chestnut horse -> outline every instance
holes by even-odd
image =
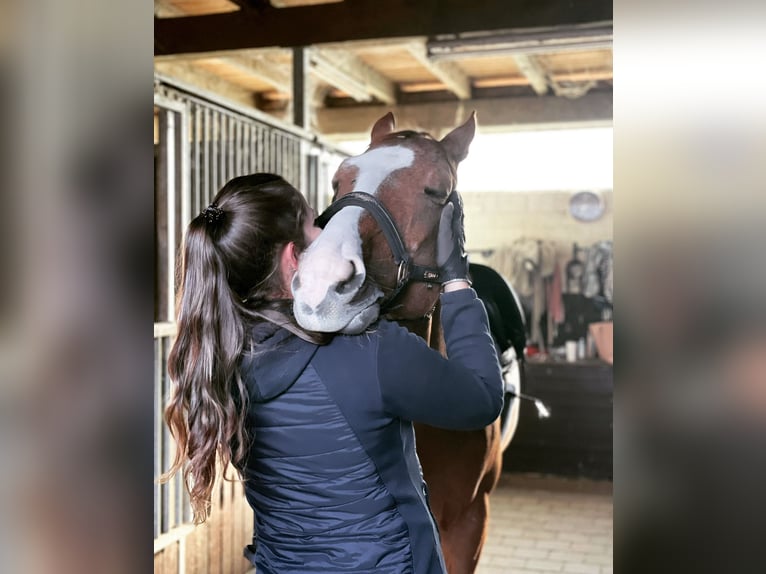
[[[437,307],[440,288],[431,282],[436,276],[436,239],[441,210],[456,187],[456,167],[466,156],[475,132],[475,114],[439,141],[426,134],[409,131],[394,132],[394,116],[390,113],[378,120],[372,129],[370,146],[363,154],[344,160],[333,178],[334,204],[319,219],[326,229],[305,253],[293,284],[295,318],[305,329],[359,333],[382,314],[426,339],[431,346],[444,352]],[[479,431],[451,431],[415,424],[417,449],[429,494],[431,509],[438,524],[446,566],[450,574],[474,573],[486,535],[489,497],[499,478],[502,460],[500,419]]]

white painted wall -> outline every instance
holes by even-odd
[[[508,245],[522,237],[555,241],[562,265],[570,259],[574,242],[586,248],[599,240],[613,240],[613,191],[602,191],[606,207],[604,215],[596,222],[580,222],[568,214],[568,206],[572,192],[551,192],[535,191],[531,192],[467,192],[461,194],[464,202],[466,238],[466,249],[493,249]],[[471,253],[471,260],[480,263],[484,260],[477,254]]]

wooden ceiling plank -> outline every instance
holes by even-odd
[[[444,84],[441,82],[435,81],[433,82],[428,82],[406,83],[400,84],[399,87],[402,92],[409,93],[436,91],[444,90]]]
[[[292,89],[292,80],[289,71],[283,67],[270,62],[268,58],[260,56],[252,56],[240,58],[233,57],[219,58],[220,61],[230,67],[238,70],[247,75],[257,76],[260,79],[271,85],[276,89],[282,92],[291,93]]]
[[[551,79],[558,82],[580,82],[596,80],[613,80],[613,70],[588,70],[586,71],[562,72],[556,72],[550,74]]]
[[[155,16],[161,18],[169,18],[181,16],[204,15],[217,14],[237,11],[240,9],[238,0],[154,0],[154,7]],[[242,2],[246,4],[247,0],[240,0]]]
[[[467,75],[459,69],[457,65],[451,62],[434,62],[429,59],[424,42],[419,43],[413,43],[408,46],[408,50],[416,59],[423,66],[440,81],[461,100],[468,100],[471,96],[471,82]]]
[[[538,95],[545,95],[548,90],[548,78],[546,72],[538,62],[534,56],[521,54],[515,54],[513,58],[522,74],[528,79],[531,86]]]
[[[501,76],[499,77],[489,77],[478,79],[474,81],[474,88],[480,88],[506,87],[515,86],[529,86],[529,80],[523,76]]]
[[[246,107],[251,108],[255,106],[254,93],[250,90],[226,80],[190,62],[175,61],[173,62],[162,62],[155,65],[156,71],[169,77],[174,78],[207,91],[212,92]]]
[[[273,46],[292,47],[344,41],[413,36],[432,36],[470,32],[573,25],[612,21],[612,0],[595,0],[585,3],[560,0],[509,0],[503,3],[492,0],[450,0],[448,10],[433,2],[422,3],[409,0],[388,0],[382,10],[380,0],[356,0],[344,2],[257,11],[247,10],[221,14],[155,19],[155,54],[197,53],[221,50],[232,50]]]
[[[246,72],[239,68],[233,68],[224,61],[217,59],[207,59],[205,60],[195,60],[191,63],[196,68],[204,70],[221,78],[222,79],[247,89],[254,93],[258,93],[267,90],[273,90],[272,86],[261,78]]]
[[[318,48],[312,48],[309,55],[312,73],[327,83],[344,91],[357,101],[369,101],[374,97],[388,105],[396,103],[396,89],[394,84],[384,76],[363,62],[360,58],[349,52],[338,50],[325,50]]]
[[[158,18],[171,18],[181,16],[183,16],[187,13],[174,4],[169,0],[154,0],[154,15]]]

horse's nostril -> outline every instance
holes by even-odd
[[[359,289],[365,278],[364,268],[362,264],[360,271],[357,263],[354,260],[349,261],[350,272],[346,279],[338,282],[334,289],[337,294],[342,295],[353,293]]]
[[[301,313],[305,316],[309,316],[313,315],[314,311],[313,310],[308,304],[302,303],[301,302],[300,307]]]
[[[347,262],[347,269],[348,273],[344,274],[345,278],[338,280],[333,290],[338,294],[344,294],[354,289],[356,279],[359,275],[357,272],[357,267],[354,261],[349,260]]]
[[[354,275],[347,280],[339,283],[335,290],[339,294],[343,295],[348,293],[352,291],[357,287],[359,283],[357,279],[358,275]]]

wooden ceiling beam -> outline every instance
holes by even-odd
[[[479,129],[484,132],[612,125],[612,92],[592,92],[576,100],[561,98],[552,95],[486,99],[450,102],[435,102],[394,106],[360,106],[318,109],[315,113],[316,128],[323,136],[336,140],[367,139],[374,122],[390,110],[394,113],[398,126],[428,131],[437,138],[441,136],[438,132],[465,120],[474,109],[477,113]]]
[[[268,10],[273,8],[272,3],[268,0],[228,0],[237,5],[243,10]]]
[[[433,75],[437,78],[452,92],[461,100],[467,100],[471,98],[471,82],[467,75],[453,62],[434,62],[429,59],[424,41],[419,43],[412,43],[407,46],[408,51],[414,56],[416,60],[428,70]]]
[[[547,74],[538,61],[533,55],[515,54],[513,58],[520,72],[528,79],[531,86],[538,95],[545,95],[548,91],[548,79]]]
[[[233,52],[229,50],[205,52],[206,53],[157,55],[154,56],[154,62],[191,61],[202,59],[236,57],[253,57],[257,59],[267,59],[278,57],[287,51],[283,49],[274,47],[260,49],[242,50]]]
[[[552,28],[524,29],[486,31],[480,33],[449,35],[428,39],[426,46],[430,60],[437,61],[458,60],[467,58],[498,57],[510,56],[514,54],[547,54],[574,51],[589,51],[612,48],[613,40],[613,27],[611,22],[593,22],[586,25],[559,26]]]
[[[346,1],[344,0],[271,0],[272,5],[277,8],[281,8],[292,7],[302,5],[321,4]]]
[[[273,46],[291,47],[357,40],[417,36],[433,36],[471,32],[571,25],[612,21],[612,0],[593,0],[589,2],[572,2],[568,0],[508,0],[504,2],[493,0],[450,0],[446,2],[414,2],[410,0],[387,0],[382,7],[380,0],[347,0],[343,2],[264,10],[244,10],[221,14],[155,19],[155,54],[203,53],[212,51],[233,50]]]
[[[309,55],[312,73],[327,83],[344,91],[357,101],[369,101],[374,97],[388,105],[396,103],[396,89],[394,83],[365,63],[361,59],[349,52],[338,50],[324,50],[317,48],[311,48]]]
[[[553,82],[576,82],[599,81],[609,81],[613,79],[613,74],[612,70],[602,69],[604,70],[585,70],[569,72],[548,72],[547,77]],[[497,76],[495,77],[487,77],[476,79],[472,82],[475,88],[489,88],[498,87],[521,86],[529,85],[529,79],[523,76]],[[420,91],[417,84],[410,86],[403,86],[402,91]]]

